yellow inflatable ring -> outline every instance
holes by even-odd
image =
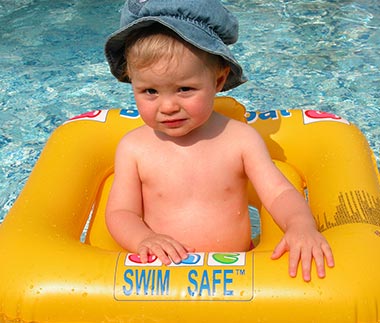
[[[0,227],[0,322],[214,322],[380,322],[380,188],[378,171],[371,151],[364,137],[354,125],[334,115],[313,111],[289,110],[270,111],[263,113],[245,111],[243,107],[231,98],[216,99],[216,110],[242,120],[246,120],[262,134],[277,165],[301,192],[305,192],[320,229],[330,242],[335,255],[336,267],[328,270],[326,279],[318,279],[313,267],[312,282],[306,284],[300,276],[293,279],[288,276],[287,256],[275,261],[270,259],[271,252],[282,234],[265,211],[261,210],[262,231],[258,245],[254,250],[246,253],[203,253],[191,255],[185,263],[166,267],[153,257],[148,265],[142,266],[134,255],[121,250],[110,237],[104,225],[104,209],[112,177],[115,147],[124,133],[143,124],[135,110],[120,110],[98,111],[79,117],[61,126],[53,133],[22,192]],[[80,243],[80,237],[90,213],[92,215],[86,241]],[[250,203],[261,209],[254,192],[250,187]]]

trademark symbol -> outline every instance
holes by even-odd
[[[245,269],[236,269],[235,272],[236,270],[236,275],[240,276],[244,276],[245,274]]]

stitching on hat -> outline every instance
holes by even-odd
[[[205,31],[211,36],[215,38],[221,39],[221,38],[214,30],[211,26],[207,24],[193,18],[181,16],[179,15],[166,15],[175,19],[185,21],[197,26]]]
[[[129,0],[128,7],[129,7],[129,11],[136,15],[138,15],[141,10],[146,4],[146,2],[149,0],[145,0],[133,1]]]

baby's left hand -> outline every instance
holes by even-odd
[[[302,272],[304,281],[309,282],[311,279],[311,265],[313,258],[316,265],[317,273],[319,278],[325,278],[325,258],[328,267],[334,267],[334,258],[330,246],[322,234],[312,227],[308,229],[301,225],[294,225],[287,230],[279,243],[274,250],[271,259],[279,259],[285,252],[289,251],[289,274],[292,278],[296,276],[299,262],[301,261],[302,267]]]

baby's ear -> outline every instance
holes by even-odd
[[[228,66],[226,66],[218,72],[216,76],[217,76],[216,83],[216,91],[219,92],[222,90],[226,81],[230,71],[230,67]]]

